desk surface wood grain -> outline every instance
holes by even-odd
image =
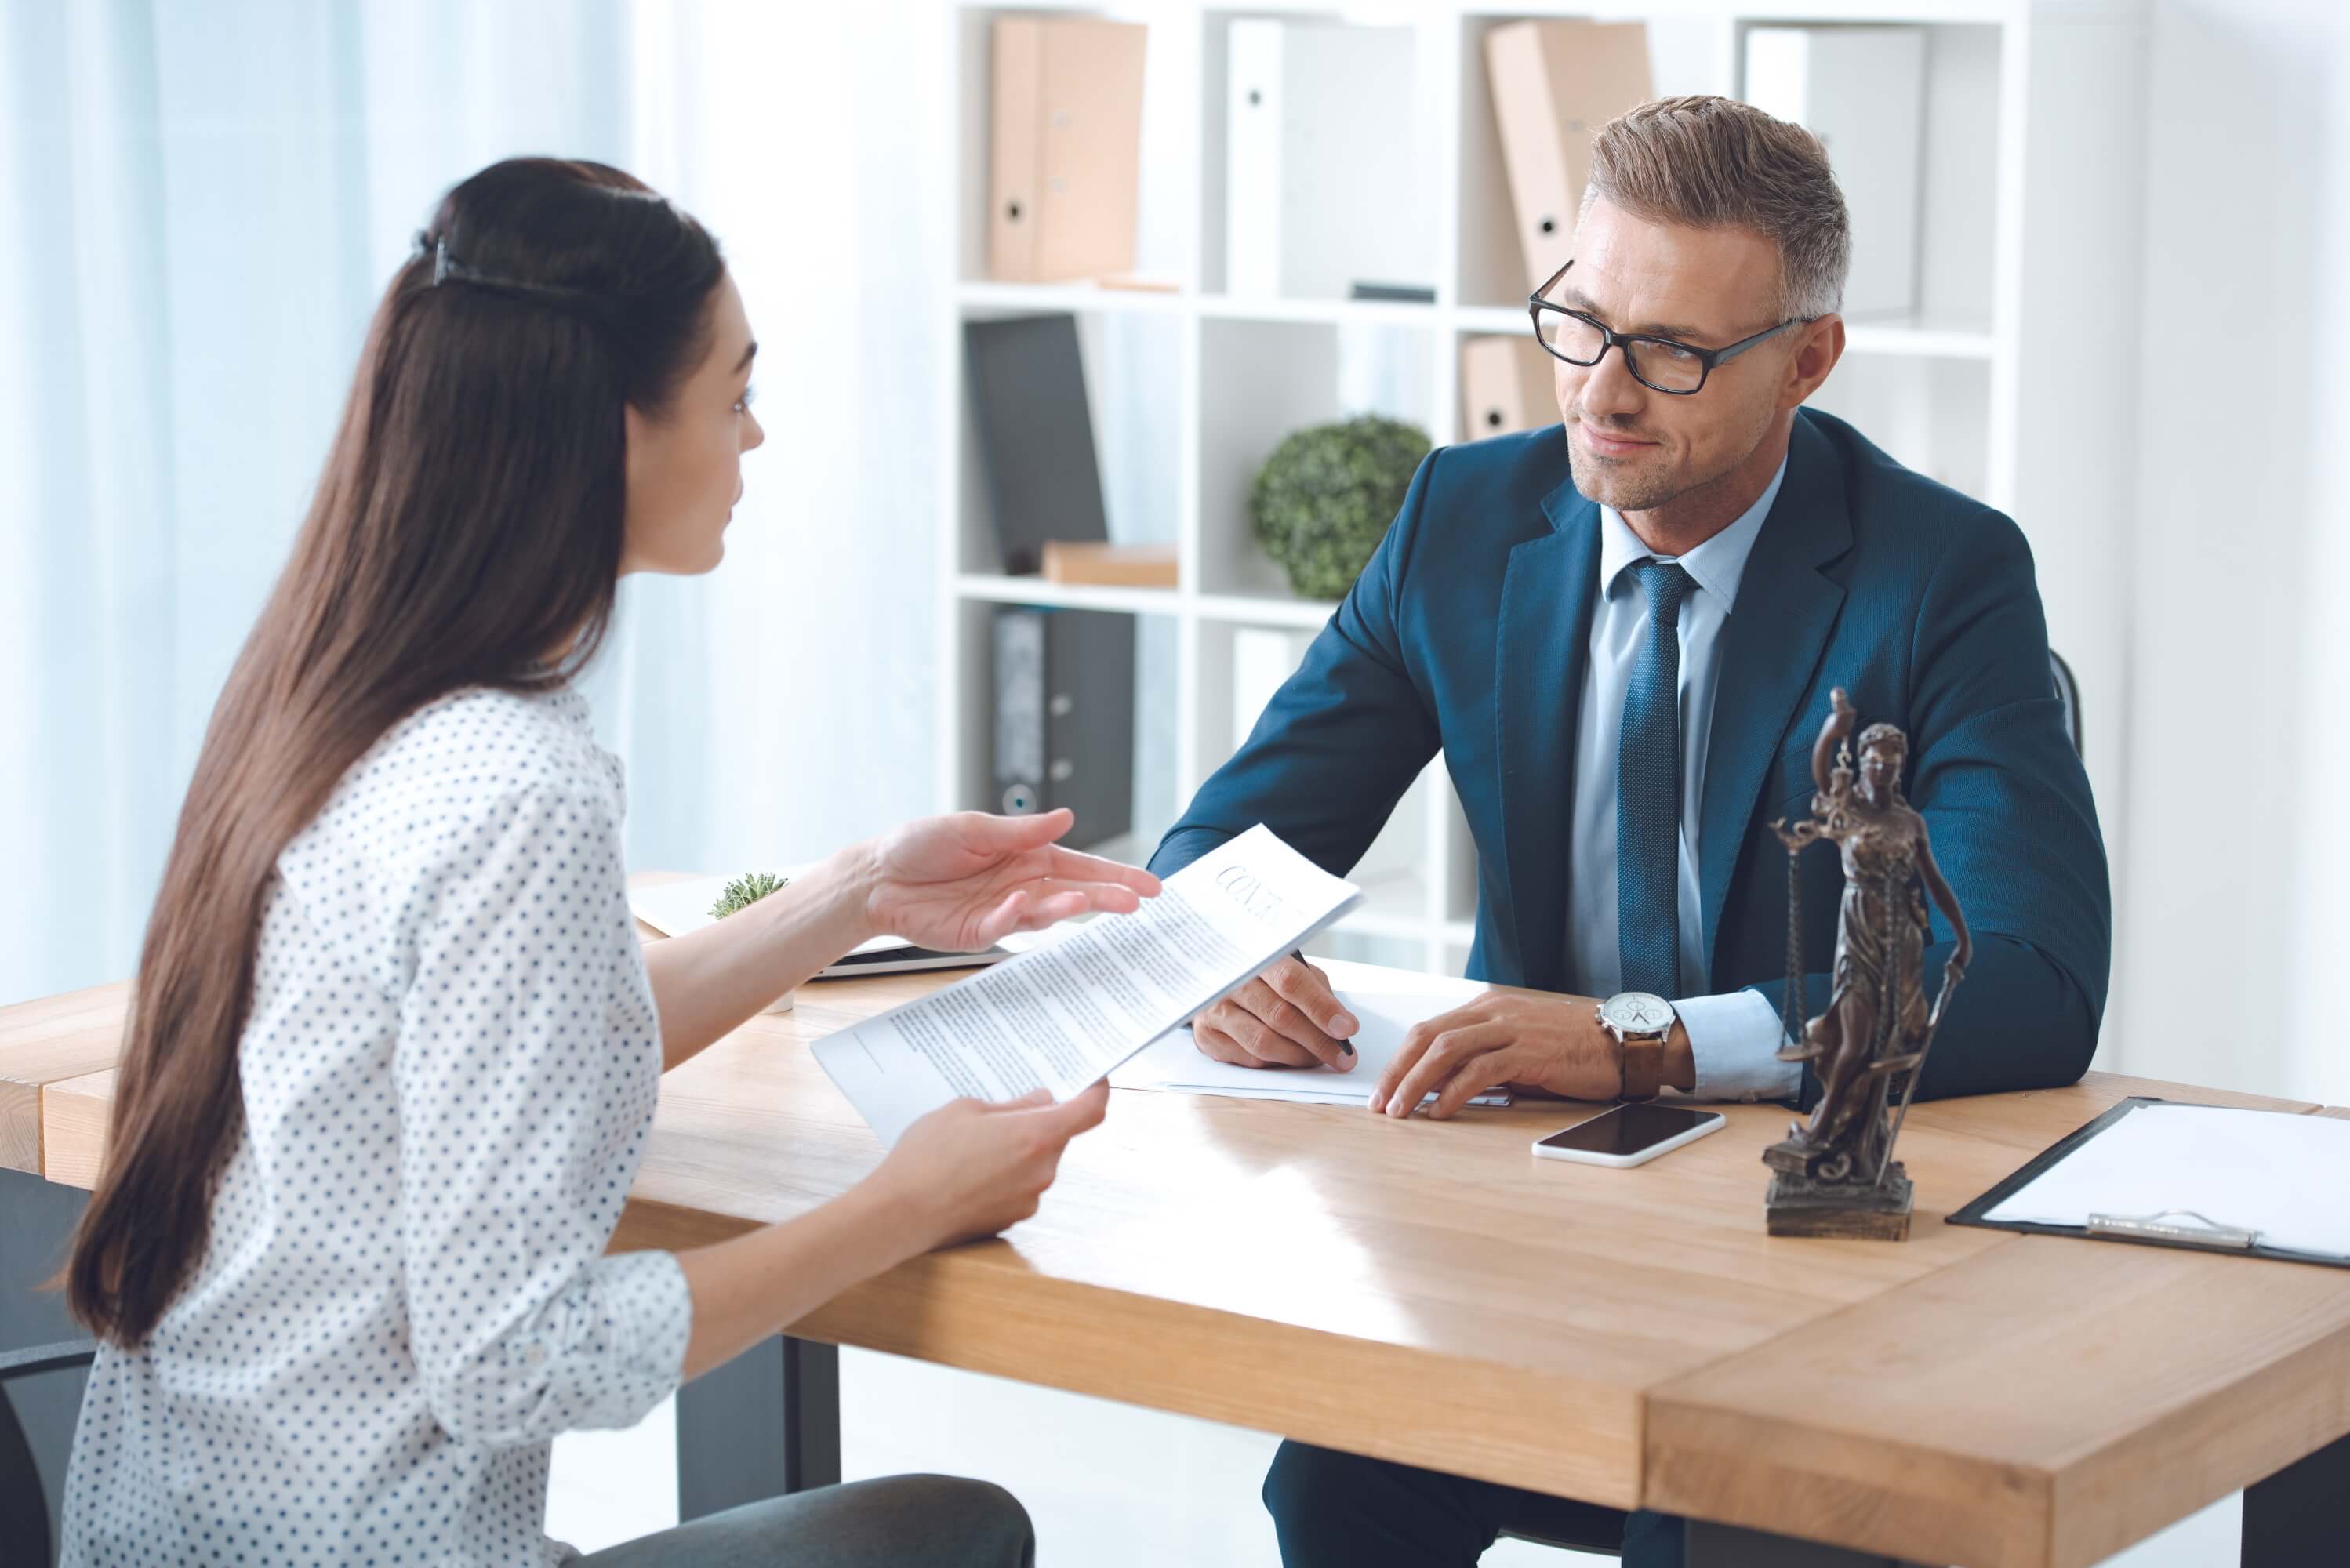
[[[1939,1221],[2050,1143],[2131,1093],[2307,1113],[2311,1106],[2095,1074],[2068,1088],[1917,1106],[1900,1151],[1918,1188],[1917,1228],[1908,1244],[1773,1239],[1763,1232],[1762,1149],[1785,1131],[1786,1109],[1730,1106],[1724,1131],[1627,1171],[1534,1159],[1529,1144],[1592,1108],[1549,1101],[1401,1124],[1350,1108],[1118,1091],[1105,1126],[1074,1144],[1039,1214],[1002,1239],[920,1258],[827,1304],[794,1332],[1201,1417],[1624,1507],[1638,1503],[1979,1568],[2086,1563],[2349,1428],[2350,1309],[2350,1272],[1944,1226]],[[956,977],[933,973],[807,984],[791,1014],[758,1017],[670,1075],[615,1248],[691,1246],[804,1212],[845,1190],[878,1165],[882,1148],[812,1059],[811,1042]],[[0,1085],[35,1085],[41,1102],[29,1136],[51,1180],[94,1180],[111,1086],[103,997],[88,992],[0,1012]]]
[[[129,996],[128,982],[116,982],[0,1007],[0,1168],[43,1175],[42,1097],[47,1085],[111,1067],[119,1055]]]

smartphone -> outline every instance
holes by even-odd
[[[1637,1166],[1720,1128],[1727,1119],[1720,1113],[1647,1101],[1624,1103],[1534,1143],[1532,1151],[1538,1157],[1617,1167]]]

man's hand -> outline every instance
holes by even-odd
[[[1336,1001],[1325,973],[1295,955],[1279,961],[1229,997],[1200,1013],[1193,1021],[1193,1038],[1199,1050],[1220,1062],[1253,1068],[1326,1066],[1339,1072],[1350,1071],[1357,1062],[1353,1047],[1346,1042],[1358,1029],[1358,1022]]]
[[[1370,1110],[1399,1118],[1409,1116],[1429,1092],[1438,1096],[1428,1113],[1433,1118],[1450,1117],[1476,1095],[1503,1085],[1522,1086],[1572,1099],[1605,1101],[1617,1096],[1622,1078],[1619,1045],[1597,1020],[1592,998],[1495,991],[1412,1027],[1367,1100]],[[1693,1069],[1676,1071],[1676,1063],[1689,1060],[1685,1032],[1677,1022],[1667,1049],[1667,1082],[1693,1077]]]

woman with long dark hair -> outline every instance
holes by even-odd
[[[1061,1104],[955,1105],[916,1125],[867,1181],[803,1217],[694,1251],[605,1256],[650,1126],[660,1076],[877,931],[965,950],[1089,909],[1128,910],[1158,887],[1149,875],[1059,847],[1067,816],[931,818],[854,848],[728,921],[644,950],[632,933],[620,850],[621,770],[594,742],[572,678],[598,649],[624,573],[710,571],[761,429],[748,409],[753,342],[741,298],[709,234],[636,180],[597,163],[527,158],[495,164],[452,190],[380,304],[310,515],[213,711],[141,950],[104,1168],[66,1272],[72,1308],[101,1337],[66,1488],[67,1563],[509,1564],[569,1556],[543,1534],[548,1451],[557,1431],[632,1424],[673,1388],[904,1259],[1032,1214],[1069,1137],[1100,1121],[1106,1089]],[[609,1563],[1019,1563],[1032,1553],[1025,1514],[996,1488],[911,1477],[772,1500],[598,1554]]]

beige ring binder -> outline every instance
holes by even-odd
[[[1045,17],[1006,15],[993,20],[991,202],[988,223],[990,275],[999,281],[1037,283],[1087,278],[1132,271],[1135,258],[1146,26],[1079,16]]]
[[[1492,98],[1531,289],[1571,258],[1574,229],[1590,170],[1592,140],[1605,123],[1652,97],[1645,24],[1541,20],[1496,26],[1485,36],[1485,55]]]

